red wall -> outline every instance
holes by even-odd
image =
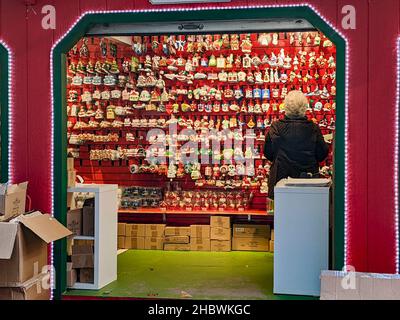
[[[350,42],[349,159],[349,253],[350,263],[359,271],[382,272],[395,272],[395,244],[393,182],[394,135],[396,78],[396,39],[399,33],[400,11],[400,1],[394,0],[308,0],[314,6],[347,36]],[[14,153],[13,175],[16,182],[29,180],[30,184],[29,193],[33,201],[33,207],[46,211],[50,210],[50,121],[51,117],[49,56],[51,46],[71,25],[82,12],[95,9],[102,10],[160,8],[165,6],[153,6],[146,0],[37,0],[33,8],[37,14],[26,8],[24,0],[0,0],[0,37],[8,43],[14,52],[15,68],[13,92],[14,92],[14,138],[11,145]],[[55,5],[57,12],[57,23],[56,30],[43,30],[41,26],[41,7],[48,4]],[[341,25],[342,15],[341,10],[343,5],[355,5],[357,17],[357,30],[342,30]],[[261,0],[257,1],[234,0],[229,4],[215,4],[219,6],[230,6],[260,4],[291,4],[304,2],[295,0]]]

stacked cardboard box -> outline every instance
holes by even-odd
[[[74,240],[72,248],[72,257],[71,255],[72,266],[70,274],[71,278],[75,277],[74,276],[74,269],[77,275],[77,281],[81,283],[94,283],[94,240]]]
[[[149,250],[163,250],[164,239],[165,225],[166,224],[148,224],[146,225],[145,226],[145,236],[144,249]]]
[[[67,228],[72,232],[74,236],[81,236],[82,234],[82,209],[72,209],[74,210],[69,210],[67,213]]]
[[[274,229],[272,229],[271,232],[271,239],[269,243],[269,250],[270,252],[274,252]]]
[[[48,260],[48,243],[71,235],[71,232],[56,220],[49,215],[38,212],[34,212],[17,218],[18,222],[0,222],[0,299],[25,300],[38,300],[50,298],[50,289],[48,282],[50,275],[47,270]]]
[[[76,171],[74,168],[74,158],[67,157],[67,186],[70,187],[75,187],[76,183]]]
[[[169,251],[190,251],[190,234],[191,230],[190,227],[165,227],[164,236],[164,250]]]
[[[230,217],[218,216],[211,216],[210,221],[210,251],[231,251],[231,228]]]
[[[234,224],[233,227],[232,250],[239,251],[269,251],[270,231],[270,225],[240,224]]]
[[[190,250],[195,251],[210,251],[211,247],[210,238],[210,226],[208,225],[191,225],[190,228],[191,232],[190,233]]]
[[[125,249],[145,249],[145,236],[146,224],[138,224],[118,223],[118,248]]]

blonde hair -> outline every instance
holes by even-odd
[[[308,106],[308,100],[304,94],[300,91],[296,90],[293,90],[288,93],[284,101],[284,105],[285,115],[289,118],[293,118],[304,117]]]

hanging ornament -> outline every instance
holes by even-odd
[[[89,55],[89,50],[87,44],[88,40],[89,39],[85,38],[83,39],[83,43],[79,51],[80,57],[85,58],[87,58]]]

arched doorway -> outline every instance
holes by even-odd
[[[67,179],[67,165],[66,161],[67,147],[66,133],[67,129],[65,92],[66,84],[66,55],[73,45],[86,34],[89,28],[95,24],[105,24],[137,22],[180,22],[197,20],[218,21],[241,19],[277,19],[281,18],[304,19],[326,35],[333,42],[337,49],[337,62],[336,128],[334,162],[334,229],[333,246],[334,256],[333,260],[335,269],[341,269],[345,263],[345,232],[346,210],[345,204],[346,166],[345,156],[346,148],[346,119],[347,115],[346,94],[346,42],[329,23],[328,23],[309,6],[289,6],[285,7],[234,8],[198,10],[191,10],[190,19],[185,18],[181,11],[164,12],[160,11],[143,11],[98,13],[92,12],[83,15],[79,21],[55,45],[51,54],[52,59],[53,131],[53,154],[52,163],[53,211],[62,223],[66,223]],[[65,266],[66,262],[65,241],[59,241],[56,246],[54,252],[57,275],[56,281],[56,297],[65,290]]]

